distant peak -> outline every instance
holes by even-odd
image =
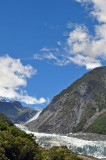
[[[0,98],[0,102],[6,102],[13,103],[20,104],[20,102],[15,100],[9,101],[6,100],[2,98]]]
[[[9,102],[11,103],[15,103],[20,104],[20,102],[15,100]]]

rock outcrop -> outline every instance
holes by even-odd
[[[87,73],[79,79],[76,81],[66,89],[61,92],[61,93],[54,97],[50,104],[43,110],[38,119],[34,121],[27,124],[27,127],[32,131],[42,132],[49,133],[55,133],[66,134],[72,132],[78,132],[87,130],[88,127],[95,122],[96,119],[102,114],[106,112],[106,67],[99,67]]]

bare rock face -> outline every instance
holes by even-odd
[[[43,110],[38,119],[26,125],[32,131],[42,132],[49,133],[53,133],[66,134],[71,132],[75,132],[84,131],[92,124],[93,124],[96,119],[102,114],[106,111],[106,67],[99,67],[87,73],[82,77],[76,81],[66,89],[61,92],[61,93],[54,97],[50,104]]]
[[[31,118],[36,114],[36,111],[32,109],[27,107],[23,107],[20,102],[16,101],[9,101],[9,102],[2,99],[0,99],[0,112],[4,114],[9,118],[10,118],[13,123],[23,123],[30,119]]]

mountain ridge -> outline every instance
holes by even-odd
[[[51,103],[43,110],[38,119],[26,125],[30,130],[39,132],[54,133],[66,134],[72,132],[78,132],[87,130],[86,125],[88,128],[100,115],[106,111],[106,66],[103,67],[98,67],[93,70],[88,72],[65,89],[52,99]],[[89,122],[89,126],[87,126],[88,122]],[[92,119],[92,123],[91,121],[90,119]]]
[[[7,101],[1,98],[0,101],[0,112],[4,114],[14,123],[23,123],[25,122],[34,116],[37,112],[37,111],[31,108],[25,107],[22,106],[20,102],[16,101]]]

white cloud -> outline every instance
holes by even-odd
[[[52,54],[51,56],[49,55],[51,50],[52,49],[44,48],[40,51],[45,51],[45,54],[48,54],[46,55],[41,55],[42,58],[43,56],[42,60],[45,59],[45,58],[54,60],[56,65],[63,66],[72,63],[78,64],[78,65],[87,67],[85,68],[88,69],[93,69],[93,68],[101,66],[102,60],[106,60],[106,0],[74,0],[82,4],[83,7],[85,3],[88,7],[90,3],[90,5],[91,9],[89,9],[90,15],[92,15],[98,21],[98,25],[94,25],[94,33],[92,36],[89,32],[89,30],[85,25],[81,24],[81,25],[70,23],[67,24],[67,28],[71,30],[71,31],[66,33],[69,34],[65,36],[68,36],[65,43],[60,42],[62,41],[58,41],[57,43],[59,46],[59,50],[52,50]]]
[[[32,75],[36,74],[37,71],[33,67],[29,65],[23,66],[20,60],[21,59],[14,59],[7,55],[0,57],[0,89],[0,97],[2,97],[11,99],[15,99],[20,100],[28,104],[40,104],[45,102],[46,100],[44,98],[40,98],[38,101],[36,98],[29,96],[28,95],[26,91],[22,91],[22,87],[25,87],[27,84],[27,78],[31,78]]]
[[[89,37],[88,39],[87,29],[85,27],[77,26],[75,30],[69,33],[69,38],[68,36],[67,43],[69,48],[69,52],[75,54],[79,52],[83,52],[81,51],[86,48],[86,43],[88,42],[89,44]]]
[[[44,52],[48,52],[55,51],[59,51],[59,49],[57,48],[50,48],[44,47],[39,51]]]
[[[68,48],[70,53],[75,54],[80,54],[78,53],[85,55],[86,55],[90,57],[97,58],[102,57],[100,58],[105,59],[106,57],[106,46],[105,48],[106,40],[106,24],[101,25],[103,26],[95,26],[95,35],[94,37],[90,35],[89,34],[87,30],[85,30],[80,26],[78,27],[73,31],[69,34],[69,38],[67,39],[67,43],[69,48]]]
[[[34,54],[34,59],[37,60],[45,60],[45,59],[50,61],[54,64],[60,66],[64,66],[70,63],[70,61],[66,56],[57,54],[57,52],[53,53],[49,52],[46,53],[45,51],[45,53],[41,54],[43,53],[38,54]]]
[[[39,54],[34,54],[34,57],[32,57],[36,60],[43,60],[43,57]]]
[[[50,99],[48,97],[47,99],[47,104],[51,103],[50,102]]]
[[[93,69],[93,68],[101,66],[101,63],[98,57],[101,57],[105,59],[106,48],[102,46],[106,45],[105,44],[105,39],[102,38],[102,40],[99,38],[105,36],[105,27],[106,26],[102,25],[103,29],[102,30],[104,29],[104,33],[102,33],[101,28],[101,26],[99,29],[99,26],[95,26],[96,36],[94,37],[90,36],[88,30],[84,25],[79,26],[77,25],[75,25],[76,28],[71,32],[70,32],[68,37],[66,41],[65,47],[64,49],[62,48],[63,55],[62,53],[58,51],[58,53],[56,52],[51,52],[53,53],[48,52],[51,51],[48,49],[47,53],[44,49],[45,52],[42,54],[34,55],[34,57],[38,57],[39,60],[47,59],[52,60],[54,60],[54,64],[58,65],[59,66],[63,66],[67,65],[71,63],[74,63],[80,66],[85,66],[87,70],[88,69]]]
[[[106,1],[104,0],[75,0],[78,2],[82,4],[87,4],[91,3],[92,5],[90,13],[93,17],[97,19],[98,23],[99,24],[94,26],[95,35],[90,35],[87,28],[84,26],[80,25],[76,25],[76,28],[72,31],[69,34],[69,36],[67,40],[67,49],[71,56],[72,53],[75,57],[70,57],[71,60],[75,63],[81,65],[85,65],[87,69],[91,69],[96,67],[101,66],[101,60],[106,60],[106,22]],[[70,25],[69,23],[69,26],[72,26],[72,24]]]
[[[61,41],[58,41],[57,43],[60,47],[61,45]]]
[[[34,97],[33,97],[26,95],[25,96],[21,96],[20,99],[22,101],[26,103],[27,104],[41,104],[46,102],[46,99],[42,97],[39,99],[39,100]]]
[[[46,59],[51,60],[56,60],[57,62],[58,58],[51,52],[56,52],[56,53],[60,50],[57,48],[47,48],[45,47],[41,49],[39,54],[34,54],[34,57],[33,58],[38,60],[42,60]]]
[[[76,27],[71,33],[70,31],[69,38],[67,40],[68,48],[70,53],[78,55],[76,54],[79,54],[85,56],[85,55],[89,57],[90,58],[95,58],[95,60],[96,62],[99,58],[104,59],[106,60],[106,26],[106,1],[104,0],[75,0],[78,2],[83,3],[81,4],[88,3],[92,3],[93,7],[92,11],[91,9],[91,14],[98,20],[99,24],[94,26],[95,35],[90,35],[87,28],[83,26],[76,26]]]
[[[94,8],[92,12],[90,13],[96,18],[98,18],[96,19],[100,22],[104,22],[103,23],[105,22],[106,24],[106,1],[104,0],[89,0],[93,3],[94,7],[93,5]],[[84,0],[86,1],[88,0]]]
[[[55,56],[51,53],[47,54],[46,55],[45,53],[44,58],[48,59],[52,59],[57,60],[57,57]]]
[[[52,60],[57,60],[57,57],[55,56],[50,52],[51,53],[39,54],[34,54],[34,59],[41,60],[47,59]]]
[[[74,57],[69,57],[69,60],[75,63],[76,64],[78,64],[80,66],[86,66],[86,69],[91,69],[95,68],[99,66],[101,66],[101,64],[99,60],[96,60],[90,57],[86,57],[78,54]]]
[[[43,48],[39,51],[44,51],[49,52],[50,50],[51,49],[45,47]]]

